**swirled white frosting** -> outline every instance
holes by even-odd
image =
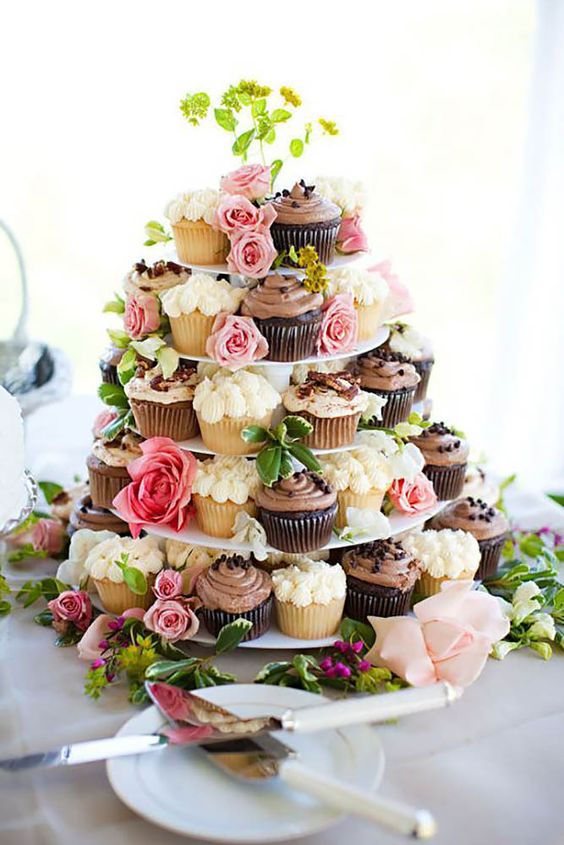
[[[242,369],[232,373],[228,370],[220,369],[210,378],[205,378],[196,388],[193,405],[195,410],[200,413],[204,421],[211,424],[218,422],[226,416],[232,418],[252,417],[261,418],[280,403],[280,395],[263,376]]]
[[[194,222],[202,220],[211,225],[214,217],[215,212],[221,200],[221,195],[219,191],[210,188],[180,193],[166,205],[164,213],[167,218],[174,224],[178,223],[183,219]]]
[[[328,361],[324,361],[320,360],[315,362],[315,364],[295,364],[292,371],[291,380],[292,384],[298,385],[306,381],[309,371],[313,370],[324,373],[333,373],[342,371],[348,369],[348,364],[355,359],[352,358],[344,358]]]
[[[424,570],[430,575],[437,578],[444,577],[457,578],[463,573],[475,573],[480,563],[480,549],[477,541],[470,533],[460,530],[443,529],[438,531],[430,530],[406,535],[401,541],[403,547],[422,563]]]
[[[206,316],[214,316],[221,312],[235,313],[246,293],[246,289],[232,287],[226,280],[214,278],[211,274],[203,273],[195,273],[184,283],[164,292],[160,296],[163,309],[168,316],[175,318],[185,314],[190,314],[197,310]]]
[[[233,502],[237,504],[243,504],[254,497],[259,482],[259,478],[255,466],[255,461],[243,457],[227,456],[217,456],[212,459],[198,462],[198,467],[192,490],[201,496],[210,497],[217,503]]]
[[[360,181],[354,181],[341,178],[334,178],[319,176],[314,180],[317,193],[339,206],[344,217],[353,217],[361,214],[366,200],[364,187]]]
[[[423,468],[425,461],[423,456],[418,447],[411,443],[406,443],[401,450],[395,439],[381,431],[363,431],[358,434],[358,439],[365,445],[377,450],[388,459],[393,479],[404,479],[412,481]]]
[[[188,381],[165,380],[167,390],[159,390],[151,387],[152,379],[162,374],[162,368],[158,365],[146,372],[144,376],[131,379],[124,387],[125,392],[128,398],[165,404],[173,404],[179,402],[188,401],[193,398],[195,387],[199,378],[195,372]]]
[[[291,413],[296,413],[303,411],[320,418],[334,418],[352,415],[365,412],[371,397],[368,393],[361,391],[354,398],[349,399],[331,390],[315,390],[309,395],[304,397],[298,396],[299,387],[292,386],[282,396],[284,407]]]
[[[274,595],[278,601],[292,604],[298,607],[306,607],[312,604],[326,605],[335,599],[344,597],[346,590],[346,577],[342,567],[338,564],[332,565],[323,561],[305,560],[297,564],[273,571],[272,576]]]
[[[404,324],[402,330],[398,331],[392,329],[388,340],[388,344],[391,350],[397,353],[404,355],[412,360],[419,360],[427,349],[430,349],[429,341],[418,331],[414,327]]]
[[[329,281],[326,295],[331,296],[342,293],[348,293],[352,294],[356,306],[370,306],[376,303],[384,302],[389,293],[389,285],[380,274],[355,267],[345,267],[328,272]]]
[[[128,433],[123,436],[119,445],[112,445],[112,443],[106,443],[100,439],[94,441],[92,448],[92,454],[106,465],[116,467],[124,467],[131,461],[141,456],[142,453],[139,445],[141,438],[137,435],[133,433]]]
[[[210,566],[218,556],[222,554],[222,550],[215,549],[184,543],[177,540],[167,539],[165,543],[165,554],[167,562],[172,568],[181,570],[195,566]]]
[[[124,579],[122,570],[115,563],[124,554],[128,555],[127,566],[137,568],[146,575],[158,573],[163,567],[164,561],[164,553],[160,550],[158,538],[148,536],[137,539],[126,537],[117,537],[108,539],[93,547],[87,556],[84,567],[86,572],[95,580],[108,579],[116,583],[122,583]]]
[[[355,494],[361,495],[376,489],[384,492],[392,484],[393,476],[388,458],[376,449],[365,446],[351,451],[330,454],[320,459],[323,470],[323,476],[334,486],[337,491],[351,490]]]

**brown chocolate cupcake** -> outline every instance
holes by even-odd
[[[91,453],[87,459],[87,466],[89,475],[91,500],[95,507],[109,509],[113,508],[113,501],[115,497],[131,480],[127,470],[127,466],[129,462],[141,456],[140,444],[141,438],[132,432],[126,432],[109,443],[99,439],[94,442]]]
[[[382,410],[382,421],[373,420],[373,424],[388,428],[392,428],[398,423],[406,420],[411,412],[416,391],[420,379],[414,367],[405,356],[382,348],[378,348],[369,354],[358,359],[356,370],[360,378],[360,385],[364,390],[378,394],[387,400]]]
[[[337,510],[336,491],[317,474],[307,470],[302,470],[285,479],[281,479],[269,487],[261,485],[255,498],[259,519],[265,529],[269,544],[279,550],[291,553],[304,553],[322,548],[330,541]]]
[[[350,444],[354,441],[361,414],[366,407],[367,396],[360,390],[358,378],[347,371],[332,373],[317,372],[312,370],[308,374],[306,381],[297,386],[291,386],[283,395],[283,403],[288,412],[303,417],[313,425],[313,431],[303,441],[309,448],[331,449]]]
[[[117,371],[117,367],[126,349],[110,346],[103,354],[99,361],[99,366],[103,383],[119,385],[120,383]]]
[[[420,378],[414,398],[414,402],[419,402],[426,399],[429,381],[434,362],[434,356],[429,341],[413,327],[403,322],[395,322],[388,325],[389,331],[389,336],[382,348],[405,356],[410,363],[414,366]]]
[[[197,435],[199,428],[193,405],[194,392],[198,381],[196,370],[186,361],[181,361],[177,369],[169,378],[164,379],[160,365],[146,371],[142,366],[134,378],[129,381],[125,387],[125,391],[130,403],[137,429],[143,437],[165,436],[177,441],[187,440]]]
[[[447,528],[456,530],[461,529],[473,535],[478,542],[481,554],[479,567],[475,577],[482,580],[495,574],[506,538],[509,530],[509,523],[503,512],[481,500],[471,497],[466,497],[451,502],[439,513],[428,522],[426,527],[436,530]]]
[[[435,423],[423,430],[421,434],[410,439],[421,451],[425,459],[424,474],[431,480],[437,497],[441,500],[456,499],[462,492],[466,470],[469,451],[469,447],[466,441],[443,423]]]
[[[389,617],[407,614],[414,587],[421,570],[421,564],[395,540],[383,539],[360,545],[344,553],[342,565],[347,577],[347,593],[345,605],[345,614],[350,617],[365,622],[369,616]]]
[[[341,221],[341,212],[338,206],[316,193],[313,186],[307,186],[303,179],[290,190],[284,190],[271,201],[277,216],[271,228],[273,242],[278,252],[289,252],[292,247],[297,251],[301,248],[309,245],[314,247],[321,262],[329,263],[334,255],[337,236]]]
[[[70,537],[77,531],[83,529],[89,529],[95,531],[108,530],[124,536],[129,534],[129,527],[127,523],[122,520],[111,511],[107,509],[94,506],[90,494],[86,494],[77,501],[71,514],[67,530]]]
[[[323,296],[319,293],[309,293],[296,276],[273,273],[248,292],[241,306],[241,314],[252,317],[259,330],[268,342],[269,350],[266,360],[279,361],[296,361],[314,356],[316,352],[316,345],[322,321]]]
[[[230,556],[224,554],[198,576],[195,586],[195,592],[204,604],[199,612],[208,631],[216,637],[223,626],[241,618],[251,621],[253,626],[243,641],[256,639],[266,632],[270,625],[273,604],[272,589],[272,582],[269,574],[257,568],[248,560],[237,554]]]

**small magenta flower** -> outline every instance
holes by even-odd
[[[97,669],[102,667],[105,666],[106,662],[103,658],[97,658],[97,659],[93,661],[91,665],[91,669]]]
[[[331,669],[333,665],[333,662],[331,657],[327,657],[322,661],[321,661],[319,665],[321,670],[325,672],[329,669]]]
[[[360,640],[351,643],[350,648],[354,653],[358,654],[363,651],[364,643]]]
[[[351,675],[351,669],[347,666],[341,662],[337,662],[334,667],[335,675],[342,678],[349,678]]]
[[[119,631],[123,627],[125,620],[124,616],[119,616],[114,620],[108,621],[107,627],[112,631]]]
[[[108,649],[109,648],[109,644],[108,640],[104,639],[102,639],[98,644],[98,648],[102,651],[104,651]]]
[[[333,647],[338,651],[344,654],[345,653],[347,652],[349,648],[349,644],[343,641],[339,640],[337,640],[336,642],[335,640]]]
[[[365,672],[370,670],[371,668],[371,664],[366,660],[360,660],[357,667],[359,672]]]
[[[111,683],[113,682],[116,676],[115,673],[107,673],[106,677],[108,682]]]

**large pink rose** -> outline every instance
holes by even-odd
[[[353,217],[347,217],[343,218],[338,232],[336,246],[337,250],[344,254],[349,254],[359,252],[366,252],[369,248],[367,237],[361,226],[361,221],[358,215]]]
[[[431,481],[420,471],[411,482],[404,478],[394,480],[388,491],[388,495],[395,508],[402,513],[413,515],[431,509],[437,502],[437,498]]]
[[[94,438],[100,438],[102,434],[102,430],[108,425],[116,419],[118,415],[118,411],[102,410],[96,417],[93,424],[92,431]]]
[[[269,228],[276,217],[276,211],[270,203],[258,207],[242,196],[234,195],[228,195],[222,201],[216,210],[213,227],[229,235],[237,231],[246,230],[254,230],[260,227]]]
[[[332,355],[351,351],[355,347],[358,336],[358,317],[354,305],[352,294],[338,294],[325,302],[323,308],[323,319],[317,343],[319,353],[323,355]]]
[[[48,602],[48,606],[53,615],[53,627],[58,631],[62,633],[66,631],[69,622],[79,629],[85,631],[90,624],[92,617],[92,607],[89,595],[84,591],[77,591],[69,590],[60,593],[58,597]]]
[[[215,318],[211,333],[206,342],[206,354],[213,359],[221,366],[234,370],[248,365],[255,361],[265,357],[268,353],[268,343],[262,335],[251,317],[222,313]]]
[[[229,194],[238,195],[242,196],[250,200],[262,198],[266,196],[270,189],[271,176],[270,167],[257,164],[242,165],[243,166],[221,178],[220,185],[221,189]]]
[[[65,527],[61,521],[53,519],[42,518],[31,528],[31,542],[35,551],[40,551],[45,552],[49,555],[55,555],[61,552],[66,542],[66,532]]]
[[[183,578],[182,573],[172,569],[163,569],[158,574],[153,587],[153,591],[157,598],[163,600],[175,598],[182,594]]]
[[[91,662],[99,658],[104,650],[100,646],[111,632],[111,630],[108,623],[115,621],[115,618],[107,614],[100,614],[89,626],[80,640],[77,644],[77,649],[79,658],[86,661]],[[140,608],[128,608],[121,615],[126,619],[131,617],[139,619],[143,619],[146,610]]]
[[[231,249],[227,258],[228,268],[231,273],[238,273],[253,278],[261,278],[267,274],[277,254],[269,229],[263,226],[251,231],[243,230],[233,232],[231,239]]]
[[[124,316],[124,328],[129,337],[134,340],[138,340],[159,329],[161,319],[160,314],[159,303],[156,297],[149,293],[137,292],[128,295],[126,302]]]
[[[198,598],[176,598],[167,600],[158,600],[146,611],[143,622],[146,628],[172,642],[189,639],[195,635],[199,628],[199,620],[193,610],[202,604]]]
[[[472,683],[480,674],[493,644],[507,635],[510,625],[503,613],[497,598],[485,592],[473,590],[471,581],[452,581],[443,583],[441,592],[416,604],[414,608],[415,617],[368,617],[376,632],[376,642],[365,658],[373,665],[386,667],[414,686],[424,686],[443,680],[462,687]]]
[[[410,293],[407,287],[391,269],[391,263],[388,259],[369,268],[369,272],[375,272],[382,276],[389,286],[389,293],[384,305],[384,319],[390,320],[413,311],[415,307]]]
[[[128,523],[133,537],[138,537],[144,524],[168,526],[175,531],[182,531],[192,515],[193,510],[190,506],[192,484],[196,473],[196,460],[192,454],[179,448],[174,441],[166,437],[153,437],[146,440],[141,444],[142,456],[129,463],[127,468],[132,480],[115,498],[113,503],[120,517]]]

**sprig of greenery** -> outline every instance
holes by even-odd
[[[173,239],[170,233],[166,231],[162,223],[152,220],[145,224],[144,228],[144,232],[146,239],[144,242],[144,246],[151,246],[160,243],[165,243]]]
[[[20,588],[16,595],[16,600],[23,605],[24,608],[28,608],[41,598],[46,601],[50,601],[58,597],[59,594],[72,588],[71,586],[55,578],[49,577],[37,581],[31,580],[26,581]]]
[[[131,591],[137,595],[146,595],[148,588],[148,583],[145,575],[138,567],[129,566],[129,553],[122,553],[119,559],[112,562],[121,570],[124,581]]]
[[[423,430],[431,425],[430,421],[424,420],[418,412],[412,411],[409,416],[408,419],[397,424],[394,428],[390,428],[379,426],[361,419],[358,425],[358,429],[364,431],[379,431],[393,438],[398,446],[400,452],[403,450],[406,444],[411,438],[419,435]]]
[[[0,617],[8,615],[11,611],[11,603],[8,598],[13,594],[7,580],[0,569]]]
[[[300,416],[288,415],[276,427],[267,429],[260,426],[249,426],[242,430],[241,436],[247,443],[258,444],[265,444],[258,454],[256,460],[256,469],[263,483],[267,486],[271,486],[280,478],[289,478],[294,472],[293,457],[308,469],[317,472],[321,472],[321,466],[311,450],[299,441],[311,433],[313,426],[306,420]]]

